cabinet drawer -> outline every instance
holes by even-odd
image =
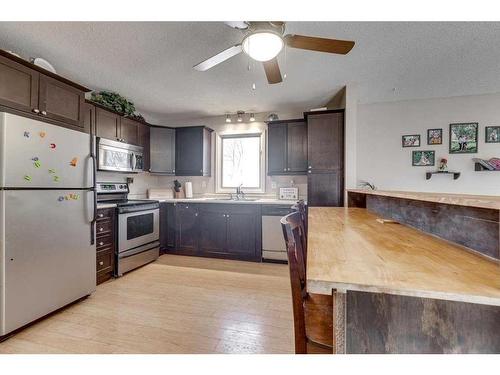
[[[97,212],[97,219],[98,221],[105,220],[110,220],[114,215],[114,208],[107,208],[105,209],[98,209]]]
[[[102,235],[104,236],[98,238],[96,242],[96,247],[98,252],[101,248],[102,249],[109,247],[112,247],[113,243],[113,236],[110,234],[106,235]]]
[[[98,272],[106,270],[112,268],[113,264],[113,261],[114,253],[111,249],[103,251],[97,252],[96,261],[96,271]]]
[[[97,238],[100,238],[107,235],[111,234],[113,229],[113,224],[112,220],[99,220],[96,224],[96,230]]]

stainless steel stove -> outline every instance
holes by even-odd
[[[100,203],[112,203],[117,205],[118,217],[118,238],[116,275],[120,276],[129,271],[157,259],[159,255],[159,202],[150,200],[140,200],[128,199],[129,188],[127,183],[103,183],[97,182],[97,201]]]

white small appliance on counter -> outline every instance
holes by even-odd
[[[193,193],[192,182],[185,182],[184,185],[185,197],[188,198],[193,198]]]

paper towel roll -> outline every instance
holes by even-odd
[[[188,198],[193,198],[193,195],[192,182],[185,182],[184,186],[185,192],[185,197]]]

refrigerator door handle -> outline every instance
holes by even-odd
[[[91,239],[90,241],[91,245],[95,245],[95,223],[97,219],[97,200],[96,177],[96,168],[97,168],[95,155],[94,157],[93,153],[90,157],[92,161],[92,183],[93,187],[91,191],[88,193],[92,193],[92,206],[93,204],[92,213],[92,217],[90,221],[91,227]]]

